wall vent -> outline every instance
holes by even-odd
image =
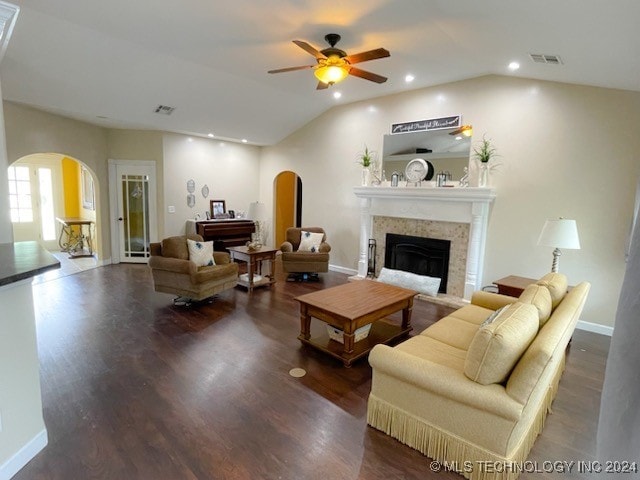
[[[175,109],[175,107],[168,106],[164,105],[159,105],[155,108],[154,112],[158,114],[169,115],[171,115]]]
[[[542,54],[538,54],[530,53],[529,55],[533,62],[538,63],[554,65],[562,65],[563,63],[560,56],[556,55]]]

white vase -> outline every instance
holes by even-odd
[[[480,187],[487,187],[489,184],[489,172],[488,163],[484,162],[480,164],[479,176],[478,185]]]
[[[362,179],[361,184],[362,186],[366,186],[370,185],[370,172],[369,168],[366,168],[366,167],[362,169]]]

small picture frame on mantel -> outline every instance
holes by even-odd
[[[228,218],[228,214],[226,212],[226,204],[225,200],[210,200],[210,208],[211,218],[215,219],[222,218]]]

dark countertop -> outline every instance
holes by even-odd
[[[36,241],[26,241],[28,242],[5,243],[0,243],[0,286],[6,285],[27,279],[49,270],[60,268],[60,263],[54,256],[43,248]]]

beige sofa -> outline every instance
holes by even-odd
[[[210,297],[224,290],[232,288],[237,284],[238,272],[238,265],[230,260],[229,254],[225,252],[213,252],[215,265],[197,267],[195,263],[189,260],[189,253],[186,238],[202,242],[203,238],[198,234],[184,236],[175,236],[164,239],[160,242],[150,244],[150,258],[148,263],[151,268],[155,291],[174,294],[188,299],[187,304],[192,300],[199,301]]]
[[[369,361],[373,369],[372,388],[368,403],[368,423],[424,454],[448,465],[468,479],[515,479],[537,436],[541,432],[546,415],[554,398],[564,366],[565,351],[585,302],[590,286],[586,281],[567,291],[567,279],[563,274],[551,273],[527,288],[519,299],[487,292],[475,292],[469,305],[463,307],[437,322],[423,332],[394,347],[378,345],[370,352]],[[491,324],[481,324],[502,306],[506,306]]]

